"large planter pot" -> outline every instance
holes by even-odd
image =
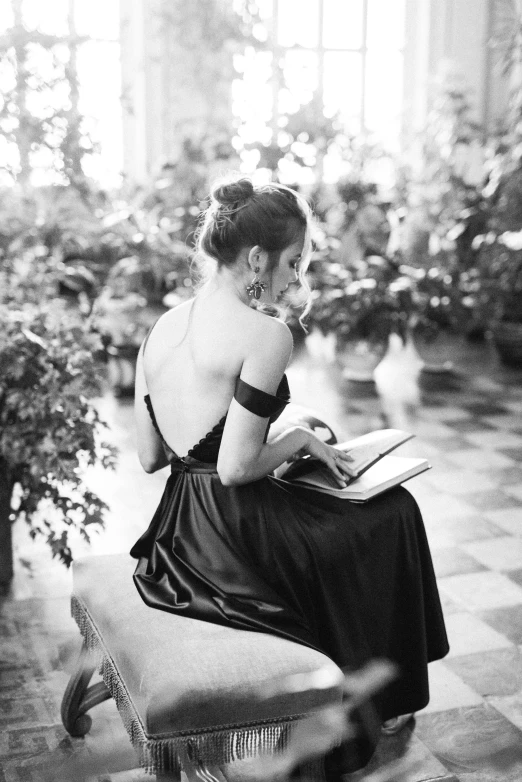
[[[358,383],[368,383],[372,384],[374,381],[374,370],[382,359],[386,351],[386,345],[372,343],[366,340],[341,341],[337,340],[335,348],[335,358],[336,362],[342,369],[343,378],[351,382]]]
[[[96,302],[96,319],[97,327],[107,345],[107,358],[109,382],[115,396],[119,397],[132,396],[134,391],[136,361],[140,346],[148,332],[161,315],[169,308],[160,304],[148,303],[144,297],[134,294],[119,298],[107,292]]]
[[[491,333],[493,343],[503,364],[510,366],[522,367],[522,322],[502,321],[498,321],[492,326]]]
[[[0,594],[7,588],[13,576],[12,524],[10,519],[11,507],[11,499],[13,488],[13,484],[8,478],[8,471],[5,463],[0,460]]]
[[[120,345],[111,345],[107,348],[108,362],[108,372],[109,382],[115,397],[130,397],[134,395],[136,364],[139,351],[139,345],[129,344],[122,344]]]
[[[463,336],[449,332],[442,329],[432,340],[427,341],[417,334],[413,337],[416,350],[422,363],[419,379],[419,387],[426,392],[453,390],[459,389],[461,385],[461,374],[459,370],[460,358],[463,354],[466,342]]]

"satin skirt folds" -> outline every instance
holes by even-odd
[[[397,662],[401,676],[377,700],[381,719],[423,708],[428,701],[427,662],[445,656],[448,648],[441,607],[422,519],[416,502],[406,489],[399,487],[359,505],[270,477],[241,486],[223,487],[213,465],[195,462],[174,467],[151,525],[130,551],[139,560],[134,579],[143,600],[152,607],[220,624],[275,634],[324,652],[341,667],[355,668],[378,656]]]

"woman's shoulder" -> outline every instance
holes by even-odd
[[[176,324],[181,324],[187,321],[192,305],[193,299],[189,299],[169,309],[160,316],[154,323],[149,332],[150,336],[153,332],[155,336],[162,332],[165,329],[172,330],[172,327]]]
[[[284,322],[255,310],[250,310],[247,318],[249,326],[242,334],[241,358],[242,364],[242,376],[249,384],[273,394],[289,362],[293,347],[293,339],[289,328]]]
[[[254,352],[264,353],[268,351],[276,354],[290,355],[293,347],[293,340],[291,332],[287,325],[279,318],[271,317],[262,311],[254,309],[239,302],[229,301],[226,308],[222,307],[218,312],[203,308],[203,321],[202,325],[204,332],[210,329],[216,335],[228,340],[233,333],[235,348],[243,357]],[[173,337],[185,332],[189,326],[192,309],[197,298],[192,298],[167,311],[157,320],[150,333],[152,337],[151,342],[164,346],[170,343]]]
[[[246,308],[248,314],[247,318],[249,326],[248,333],[249,339],[257,345],[267,344],[272,348],[279,348],[285,350],[291,350],[293,346],[293,339],[291,331],[284,321],[276,317],[272,317],[260,311],[250,308]]]
[[[170,325],[172,322],[186,318],[190,312],[194,302],[194,298],[191,298],[172,307],[162,314],[156,323],[159,324]]]

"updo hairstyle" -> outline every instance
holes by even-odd
[[[298,240],[304,230],[305,234],[305,257],[311,208],[299,194],[283,185],[273,183],[256,187],[247,177],[216,184],[211,194],[209,206],[204,215],[197,234],[197,248],[199,256],[213,259],[219,266],[233,266],[242,248],[259,246],[269,254],[269,270],[275,266],[282,251]]]

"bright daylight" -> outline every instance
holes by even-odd
[[[517,782],[522,769],[522,0],[2,0],[0,21],[0,782]]]

